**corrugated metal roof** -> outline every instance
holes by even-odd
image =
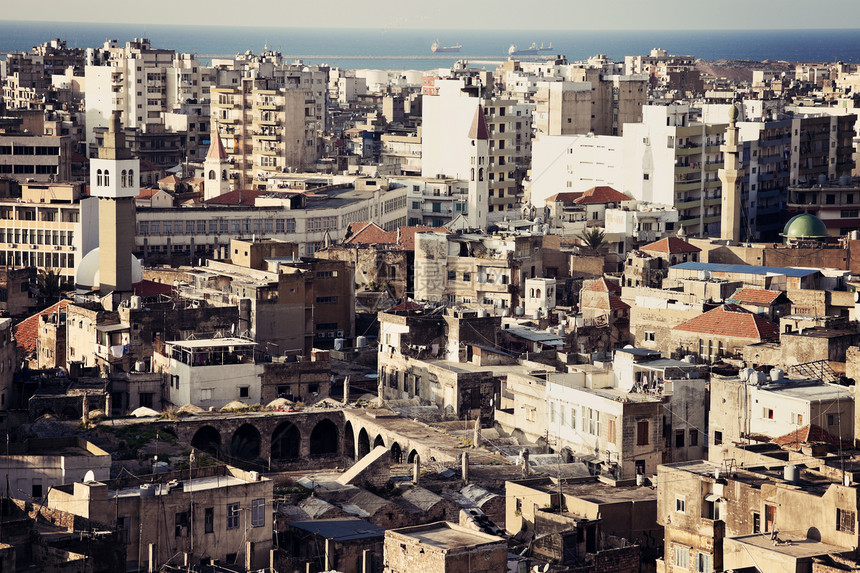
[[[354,540],[374,538],[384,538],[385,529],[366,521],[355,519],[334,519],[332,520],[319,520],[291,522],[289,526],[317,534],[325,538],[340,541]]]
[[[776,267],[749,265],[694,262],[685,262],[673,266],[672,268],[697,271],[704,270],[716,272],[763,275],[770,274],[784,275],[788,277],[805,277],[820,272],[818,269],[811,269],[784,267]]]

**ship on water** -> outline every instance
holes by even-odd
[[[536,56],[546,52],[550,52],[553,50],[551,41],[546,48],[542,42],[540,46],[533,42],[529,48],[525,49],[518,49],[515,44],[511,44],[508,50],[508,56]]]
[[[451,46],[441,46],[438,40],[431,45],[431,50],[433,53],[452,52],[459,52],[462,47],[459,43],[455,45]]]

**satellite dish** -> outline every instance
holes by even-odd
[[[94,482],[96,481],[94,473],[92,470],[88,470],[83,479],[83,483],[89,483]]]

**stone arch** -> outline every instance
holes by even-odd
[[[381,435],[377,435],[374,441],[373,446],[375,448],[379,446],[381,446],[385,447],[385,444],[384,439]]]
[[[211,180],[215,180],[216,178],[216,174],[215,170],[210,170],[208,173],[208,179]]]
[[[390,450],[391,454],[392,462],[397,463],[402,463],[402,449],[400,445],[395,441],[391,446]]]
[[[366,455],[370,452],[370,446],[369,437],[366,429],[362,428],[359,434],[357,444],[357,459],[360,459]]]
[[[353,428],[351,421],[347,421],[344,428],[344,455],[351,459],[355,459],[356,450],[355,445],[355,437]]]
[[[60,417],[61,419],[70,420],[76,419],[81,417],[81,415],[77,409],[71,406],[66,406],[61,410]]]
[[[231,439],[228,455],[231,459],[245,461],[256,461],[260,456],[262,439],[259,430],[251,424],[246,423],[239,427],[234,433]]]
[[[127,179],[127,170],[122,170],[121,173],[121,187],[126,187]]]
[[[316,424],[311,433],[310,438],[310,456],[338,454],[338,447],[339,433],[336,424],[329,419],[325,418]]]
[[[415,449],[411,450],[408,456],[407,462],[410,463],[414,463],[416,459],[416,458],[420,458],[417,451]]]
[[[134,172],[133,168],[128,171],[128,186],[133,187],[135,186]]]
[[[191,441],[191,446],[199,450],[207,453],[211,455],[217,455],[221,448],[221,436],[219,431],[213,427],[208,425],[204,425],[196,431]]]
[[[223,181],[227,181],[227,172],[226,170],[222,170],[221,179]]]
[[[49,416],[56,417],[56,415],[54,411],[50,408],[45,408],[39,413],[38,417]]]
[[[300,457],[301,434],[297,426],[291,422],[287,421],[280,424],[276,427],[272,435],[271,452],[271,458],[274,460],[292,460]]]
[[[110,186],[109,177],[109,170],[105,169],[104,172],[104,186]]]
[[[100,168],[97,171],[97,186],[102,186],[103,184],[103,172]]]

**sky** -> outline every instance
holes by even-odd
[[[41,0],[37,2],[7,2],[0,12],[5,20],[12,20],[201,25],[220,25],[343,28],[461,29],[606,30],[749,29],[785,29],[860,28],[860,0],[685,0],[433,0],[420,2],[413,0],[267,0],[148,0],[141,2],[118,0],[86,0],[79,2],[64,0]]]

